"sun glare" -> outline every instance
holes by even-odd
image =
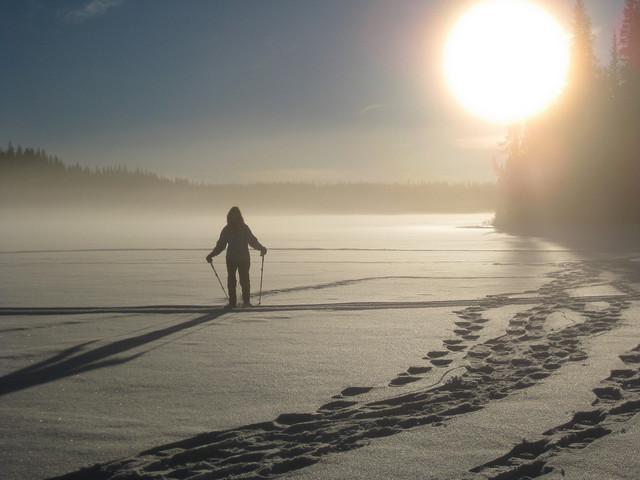
[[[567,37],[551,16],[539,7],[523,0],[490,0],[482,3],[471,9],[460,19],[450,35],[445,52],[445,70],[449,85],[460,102],[477,115],[493,120],[500,121],[522,118],[542,109],[559,93],[564,85],[569,56]]]

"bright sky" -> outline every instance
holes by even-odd
[[[102,167],[122,165],[209,183],[269,181],[485,181],[494,179],[491,161],[505,132],[504,125],[476,118],[456,102],[444,82],[442,55],[446,39],[457,17],[477,0],[351,0],[347,1],[293,0],[193,0],[186,2],[163,0],[29,0],[0,2],[0,144],[39,147],[68,163]],[[614,26],[618,25],[625,0],[585,0],[596,33],[598,55],[606,64]],[[570,29],[572,0],[532,0],[552,13],[567,33]]]

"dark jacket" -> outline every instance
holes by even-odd
[[[227,224],[222,230],[218,241],[212,253],[213,256],[219,255],[227,246],[226,260],[230,261],[241,262],[250,262],[249,246],[257,250],[262,251],[266,249],[261,245],[256,237],[252,233],[249,227],[245,223],[237,225]]]

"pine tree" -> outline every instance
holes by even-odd
[[[622,84],[622,71],[623,65],[620,59],[620,57],[617,33],[614,30],[612,44],[610,51],[610,61],[605,70],[605,75],[606,83],[610,98],[615,99],[620,98],[620,88]]]
[[[640,71],[640,0],[626,0],[623,15],[623,21],[620,32],[620,56],[623,63],[631,70]]]
[[[594,37],[591,19],[588,14],[583,0],[577,0],[573,8],[572,38],[570,46],[570,63],[568,79],[568,85],[572,92],[579,98],[589,94],[591,89],[595,88],[599,75],[599,64],[594,49]]]
[[[620,57],[622,64],[621,77],[625,99],[625,101],[632,110],[628,112],[631,116],[640,115],[640,7],[640,0],[626,0],[623,16],[623,21],[620,32]]]
[[[622,83],[621,90],[622,101],[618,108],[617,153],[620,176],[618,191],[619,203],[625,207],[622,209],[623,217],[628,220],[640,221],[640,153],[640,138],[637,133],[640,129],[640,0],[626,0],[623,15],[623,21],[620,32],[620,58],[622,63],[621,76]]]

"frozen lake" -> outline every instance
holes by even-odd
[[[566,256],[565,249],[554,245],[534,244],[498,233],[486,225],[492,214],[465,215],[258,217],[247,221],[260,241],[269,248],[264,267],[263,298],[265,304],[362,301],[392,301],[442,299],[451,294],[451,285],[455,283],[454,297],[484,295],[487,282],[499,288],[520,278],[537,276],[535,270],[523,271],[519,258],[533,250],[545,251],[544,262],[557,260],[548,258],[551,249],[555,257]],[[2,232],[0,307],[117,307],[139,305],[215,305],[224,303],[225,297],[211,269],[204,261],[205,256],[215,244],[223,219],[197,219],[158,220],[132,225],[123,221],[83,221],[80,229],[50,221]],[[252,251],[252,293],[258,295],[261,266],[258,252]],[[215,259],[216,269],[226,288],[224,254]],[[481,280],[483,292],[474,291]]]
[[[425,352],[442,346],[442,342],[455,328],[455,310],[491,296],[526,298],[535,294],[561,263],[578,259],[581,254],[545,240],[505,235],[488,226],[492,214],[459,215],[267,217],[246,218],[253,232],[269,250],[264,263],[262,306],[249,311],[221,312],[225,296],[204,257],[214,245],[225,217],[152,221],[134,225],[117,221],[85,221],[73,229],[51,220],[34,225],[27,222],[1,232],[0,291],[2,358],[2,465],[0,473],[4,478],[41,478],[64,473],[91,463],[108,461],[203,432],[272,420],[282,413],[313,411],[348,387],[374,388],[377,396],[386,396],[392,380],[409,368],[423,366]],[[258,303],[260,256],[253,250],[251,273],[254,305]],[[496,321],[483,331],[487,338],[505,326]],[[213,262],[225,285],[223,254]],[[600,286],[602,295],[617,293]]]

